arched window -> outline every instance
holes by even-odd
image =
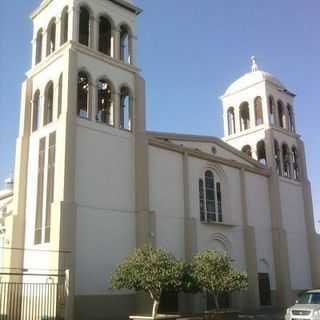
[[[99,51],[109,56],[111,56],[111,50],[112,32],[112,26],[110,22],[107,18],[103,17],[100,18],[99,27]]]
[[[231,106],[228,110],[227,114],[228,128],[228,134],[231,135],[236,133],[235,122],[235,117],[234,108],[232,107]]]
[[[42,59],[42,55],[43,39],[43,31],[44,30],[40,29],[37,34],[36,41],[36,51],[35,64],[36,64],[40,63]]]
[[[289,129],[291,132],[295,132],[295,124],[293,112],[292,106],[289,104],[287,105],[288,119],[288,125]]]
[[[278,100],[277,106],[278,108],[278,114],[279,124],[281,128],[285,128],[286,126],[286,119],[285,112],[283,104],[281,100]]]
[[[265,165],[267,164],[266,153],[265,143],[264,140],[260,140],[257,144],[257,159],[261,164]]]
[[[275,138],[274,143],[274,155],[276,167],[277,174],[280,175],[282,174],[281,169],[281,156],[280,147],[278,142]]]
[[[47,32],[47,56],[54,52],[56,47],[56,22],[53,18],[49,24],[49,26]]]
[[[78,90],[77,97],[78,101],[77,112],[78,116],[82,118],[89,119],[90,113],[90,104],[89,100],[90,94],[90,90],[89,77],[87,73],[83,71],[80,71],[78,75]]]
[[[292,157],[293,173],[293,177],[295,180],[299,180],[299,172],[298,155],[297,149],[294,145],[292,148]]]
[[[256,126],[260,125],[264,123],[263,118],[262,100],[261,97],[256,97],[254,101],[255,120],[255,124]]]
[[[132,128],[132,108],[131,103],[130,90],[126,87],[122,87],[120,91],[120,127],[121,129],[125,129],[130,131]]]
[[[86,7],[82,6],[80,7],[79,24],[79,43],[89,47],[90,41],[90,13],[88,9]]]
[[[286,177],[290,178],[291,176],[291,165],[290,156],[290,152],[289,148],[287,144],[283,144],[282,146],[282,150],[283,166],[283,175]]]
[[[123,25],[120,28],[120,59],[122,62],[130,64],[131,62],[131,53],[130,34],[129,29],[127,26]]]
[[[249,106],[247,102],[243,102],[240,106],[240,112],[239,110],[240,118],[240,125],[241,131],[246,130],[250,128],[250,119]]]
[[[62,45],[68,41],[68,36],[69,18],[68,7],[66,7],[63,11],[61,17],[61,40],[60,44]]]
[[[36,131],[39,127],[39,123],[40,117],[39,119],[40,103],[40,92],[41,91],[37,90],[34,95],[33,100],[33,106],[32,123],[32,132]]]
[[[59,78],[58,89],[58,118],[60,117],[62,109],[62,95],[63,79],[63,74],[61,74]]]
[[[98,81],[98,103],[97,108],[96,121],[110,125],[114,125],[114,114],[113,93],[112,86],[108,80],[102,79]]]
[[[199,191],[200,213],[200,221],[209,223],[211,222],[218,223],[223,223],[222,191],[221,183],[211,170],[207,170],[205,173],[204,179],[202,178],[199,179]]]
[[[252,153],[251,146],[249,145],[245,145],[242,149],[241,151],[247,155],[247,156],[252,157]]]
[[[50,81],[47,85],[45,91],[44,111],[43,124],[46,125],[53,121],[53,106],[54,90],[54,86],[52,81]]]
[[[270,125],[274,125],[276,124],[275,109],[275,105],[274,98],[271,96],[269,96],[269,117]]]

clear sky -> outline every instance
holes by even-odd
[[[256,54],[260,68],[275,75],[291,90],[297,93],[295,108],[297,129],[304,139],[306,145],[309,173],[312,184],[315,210],[320,218],[320,79],[320,42],[319,38],[320,22],[320,0],[241,0],[137,0],[134,2],[145,11],[138,19],[138,63],[147,82],[147,129],[166,131],[222,136],[222,108],[219,99],[229,84],[250,70],[249,57]],[[28,16],[41,0],[2,0],[2,17],[0,21],[1,38],[0,47],[1,51],[0,62],[1,71],[0,86],[0,182],[13,170],[15,141],[18,129],[18,118],[20,103],[20,86],[25,74],[31,63],[31,38],[32,26]]]

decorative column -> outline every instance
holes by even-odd
[[[99,19],[98,19],[94,17],[90,17],[90,26],[92,26],[92,31],[90,32],[90,36],[91,34],[93,40],[89,42],[91,42],[91,43],[90,47],[94,49],[95,50],[99,51]]]
[[[79,38],[79,17],[80,11],[78,6],[73,6],[69,11],[69,21],[68,36],[68,40],[78,42]]]
[[[114,57],[115,59],[120,60],[120,30],[118,29],[114,29],[113,33],[114,35]]]

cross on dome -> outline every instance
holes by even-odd
[[[254,56],[251,57],[252,66],[251,69],[252,67],[252,72],[255,72],[259,70],[259,67],[256,61],[256,57]]]

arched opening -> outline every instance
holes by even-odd
[[[235,114],[233,106],[228,109],[227,115],[228,127],[228,134],[231,135],[236,133],[235,122]]]
[[[69,18],[68,7],[66,7],[63,11],[61,17],[61,39],[60,44],[62,45],[68,41],[68,34],[69,22]]]
[[[266,153],[265,143],[264,140],[260,140],[257,144],[257,159],[261,164],[265,165],[267,164]]]
[[[294,145],[292,148],[292,157],[293,173],[293,177],[295,180],[299,180],[299,169],[298,156],[298,152],[296,147]]]
[[[260,125],[264,123],[263,118],[262,100],[261,97],[256,97],[254,101],[255,119],[255,124],[256,126]]]
[[[54,86],[52,81],[50,81],[47,85],[45,91],[44,111],[43,124],[46,125],[52,122],[53,118],[53,106],[54,90]]]
[[[120,128],[123,129],[131,131],[132,111],[130,92],[129,88],[125,87],[122,87],[120,91]]]
[[[278,175],[280,175],[282,174],[281,169],[281,156],[280,147],[278,142],[275,138],[274,143],[274,155],[276,167],[276,171]]]
[[[289,104],[287,105],[288,119],[288,125],[289,129],[291,132],[295,132],[295,124],[293,112],[292,106]]]
[[[290,150],[287,144],[283,144],[282,146],[282,150],[283,166],[283,176],[290,178],[291,176],[291,167],[290,154]]]
[[[44,30],[40,29],[37,34],[36,41],[36,51],[35,64],[36,64],[40,63],[42,59],[42,55],[43,39],[43,31]]]
[[[114,117],[113,92],[111,83],[108,80],[102,79],[98,81],[98,101],[96,119],[97,122],[104,123],[110,125],[114,125]]]
[[[275,105],[274,98],[271,96],[269,96],[269,117],[270,125],[274,125],[276,124],[275,109]]]
[[[252,153],[251,146],[249,145],[245,145],[242,149],[241,151],[247,155],[247,156],[252,157]]]
[[[281,128],[285,128],[286,126],[286,118],[285,113],[284,106],[281,100],[278,100],[277,106],[278,108],[278,113],[279,125]]]
[[[120,59],[122,62],[130,64],[131,62],[131,56],[130,49],[131,51],[130,38],[130,34],[128,26],[122,25],[120,27]]]
[[[77,106],[77,112],[78,116],[82,118],[89,119],[90,111],[90,104],[89,100],[90,94],[90,90],[89,77],[87,73],[83,71],[82,71],[78,73],[78,88],[77,97],[78,101]]]
[[[111,51],[112,31],[112,26],[109,20],[105,17],[101,17],[100,19],[99,26],[99,51],[109,56],[111,56]]]
[[[86,7],[82,6],[80,7],[79,24],[79,43],[89,47],[90,39],[90,13],[88,9]]]
[[[33,100],[33,105],[32,122],[32,132],[37,131],[40,125],[39,123],[40,117],[39,118],[40,105],[40,92],[41,91],[37,90],[34,95]]]
[[[61,74],[59,78],[58,89],[58,118],[60,117],[62,109],[62,95],[63,79],[63,74]]]
[[[56,23],[55,19],[52,19],[49,25],[47,32],[47,56],[54,52],[56,47]]]
[[[239,110],[240,118],[240,125],[241,131],[246,130],[250,128],[250,120],[249,105],[247,102],[243,102],[240,106],[240,112]]]

